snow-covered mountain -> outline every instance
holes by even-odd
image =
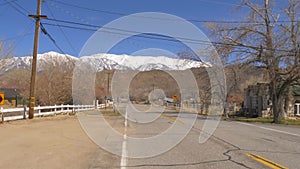
[[[90,56],[86,56],[79,58],[68,55],[56,53],[57,52],[48,52],[46,53],[38,55],[38,70],[42,70],[46,66],[50,64],[59,64],[64,66],[73,65],[76,61],[81,60],[90,63],[95,68],[99,71],[104,70],[118,69],[119,70],[132,70],[147,71],[155,69],[164,70],[184,70],[197,67],[206,67],[210,65],[199,61],[195,61],[186,59],[181,59],[173,58],[162,56],[132,56],[126,55],[104,54],[98,54]],[[6,72],[14,68],[30,69],[32,56],[25,56],[23,57],[14,57],[10,58],[0,59],[0,72]]]
[[[172,58],[163,56],[132,56],[128,55],[102,54],[97,54],[95,55],[82,57],[82,60],[91,64],[98,70],[104,70],[104,69],[108,70],[112,69],[125,70],[132,70],[147,71],[156,69],[161,70],[184,70],[197,67],[206,67],[209,65],[202,62],[185,59]]]
[[[74,66],[74,62],[76,62],[78,58],[68,55],[56,53],[57,52],[49,52],[42,54],[38,54],[37,67],[38,71],[43,70],[43,67],[51,65],[55,65],[57,64],[67,66],[72,66],[72,63]],[[4,58],[0,59],[0,73],[4,73],[10,70],[15,68],[26,69],[31,69],[31,66],[32,56],[26,56],[22,57],[16,57]]]

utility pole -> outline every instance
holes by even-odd
[[[155,73],[154,71],[153,74],[153,80],[152,87],[152,91],[154,91],[155,87],[156,78]]]
[[[35,98],[35,83],[36,75],[37,63],[38,45],[39,36],[40,24],[40,19],[43,18],[47,18],[47,16],[43,15],[41,15],[41,1],[43,0],[37,0],[37,11],[36,15],[29,15],[29,17],[34,18],[36,23],[35,28],[34,45],[33,50],[32,69],[31,74],[30,93],[29,101],[30,99],[29,108],[29,119],[30,119],[34,118],[34,114]]]
[[[107,75],[107,91],[105,103],[105,110],[107,106],[107,102],[109,93],[109,82],[110,72],[108,72]]]
[[[111,73],[107,73],[108,77],[106,78],[108,78],[107,85],[107,95],[109,95],[109,86],[110,80],[109,82],[110,74]]]

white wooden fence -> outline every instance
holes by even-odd
[[[93,110],[97,107],[98,108],[103,108],[107,105],[105,104],[98,104],[96,105],[64,105],[44,106],[40,106],[34,107],[35,112],[34,115],[36,117],[48,115],[54,115],[62,113],[69,113],[71,112],[75,113],[80,111]],[[6,121],[10,121],[15,120],[24,119],[28,118],[28,112],[29,108],[28,107],[20,108],[13,108],[3,109],[1,106],[0,110],[0,114],[2,117],[2,122]]]

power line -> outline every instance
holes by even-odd
[[[16,2],[18,0],[14,0],[10,1],[4,0],[7,1],[8,4],[16,11],[22,15],[30,20],[30,21],[34,23],[34,21],[29,18],[28,18],[28,14],[31,13],[26,9],[20,5]],[[25,13],[26,11],[28,13]],[[25,12],[23,12],[24,10]],[[23,10],[20,10],[21,9]]]
[[[41,22],[40,24],[42,32],[46,35],[55,46],[62,54],[66,54],[65,53],[62,49],[62,48],[59,47],[59,46],[54,39],[47,31]]]
[[[217,42],[202,40],[191,39],[187,38],[179,37],[169,37],[157,34],[146,34],[142,32],[138,32],[134,31],[120,29],[114,28],[103,27],[94,25],[84,24],[80,23],[78,24],[75,22],[66,21],[65,23],[71,23],[77,25],[83,26],[83,25],[97,28],[114,29],[119,31],[121,32],[113,32],[109,30],[101,30],[102,33],[103,32],[118,35],[132,36],[144,38],[149,39],[161,40],[173,42],[183,42],[195,44],[210,45],[225,45],[235,47],[248,48],[251,46],[241,46],[225,42]],[[74,29],[89,31],[101,31],[97,29],[95,29],[82,27],[78,27],[74,26],[57,24],[48,23],[44,23],[45,25],[54,26],[58,26],[67,28]],[[271,49],[272,51],[285,52],[289,52],[291,51],[280,49]],[[262,48],[258,48],[252,47],[252,49],[260,50]],[[57,21],[58,20],[52,19],[53,21]],[[265,48],[265,50],[271,50],[266,48]],[[134,34],[128,34],[130,33],[136,33]],[[59,20],[62,22],[64,21]]]
[[[169,38],[169,37],[157,34],[146,34],[141,32],[129,31],[118,32],[114,32],[107,30],[101,30],[101,32],[103,32],[118,35],[132,36],[145,38],[150,39],[163,40],[173,42],[179,42],[179,40]],[[84,30],[96,32],[94,31],[100,31],[97,29],[87,28],[71,26],[58,24],[44,23],[42,24],[52,26],[57,26],[74,29]],[[206,43],[207,44],[212,44],[208,41],[202,41],[201,43],[201,40],[195,40],[184,38],[180,38],[182,42],[193,43],[198,44],[202,44]],[[131,32],[138,33],[136,34],[128,34]],[[105,28],[108,29],[110,28]],[[119,31],[121,31],[120,29]],[[176,38],[175,36],[174,38]]]
[[[17,0],[9,0],[11,1],[5,0],[7,2],[0,3],[0,6],[4,6],[7,5],[12,2],[19,1]]]
[[[82,26],[106,29],[108,29],[109,31],[100,30],[103,32],[106,32],[112,34],[124,35],[128,35],[132,36],[132,34],[127,34],[123,33],[124,32],[138,34],[133,36],[151,39],[162,40],[174,42],[180,42],[178,41],[184,42],[197,44],[201,44],[212,45],[212,44],[233,46],[237,46],[237,45],[226,43],[219,42],[215,42],[200,40],[178,37],[172,37],[176,39],[173,39],[172,38],[157,34],[146,34],[142,32],[133,31],[115,28],[104,27],[100,25],[96,25],[81,23],[77,22],[54,19],[49,18],[48,20],[53,21],[65,23],[69,24],[73,24]],[[70,46],[72,46],[70,42],[66,36],[63,32],[61,28],[62,27],[77,29],[93,31],[98,31],[95,29],[91,29],[79,27],[69,26],[64,25],[54,24],[45,23],[45,25],[56,26],[58,26],[61,30],[65,37],[69,43]],[[27,17],[27,15],[19,9],[17,8],[18,7],[25,11],[30,12],[15,2],[13,1],[9,1],[11,2],[8,2],[14,9],[23,15]],[[42,27],[44,34],[50,38],[50,39],[59,50],[64,53],[60,47],[57,44],[50,34],[46,31],[44,27]],[[112,12],[110,12],[114,14],[125,15],[125,14],[120,13]],[[288,52],[287,50],[274,49],[274,50]],[[122,33],[116,32],[112,32],[111,30],[114,30],[121,31]],[[230,21],[231,23],[236,22],[236,23],[240,23],[240,21]],[[200,21],[203,22],[214,22],[212,21]],[[15,7],[12,3],[14,3],[17,7]],[[157,19],[162,19],[160,18],[154,18]],[[229,22],[227,21],[221,21],[224,22]],[[106,11],[101,11],[104,12],[108,12]]]
[[[152,37],[156,34],[142,34],[134,35],[126,33],[114,32],[105,30],[101,30],[101,32],[103,32],[114,35],[121,35],[137,37],[147,39],[157,40],[161,40],[165,41],[174,42],[182,45],[182,42],[191,43],[201,45],[208,45],[212,46],[212,43],[208,41],[198,42],[192,42],[180,41],[175,39],[171,39],[171,38],[166,36],[156,37]],[[53,26],[57,26],[72,29],[74,29],[86,31],[90,31],[95,32],[100,30],[89,28],[77,27],[75,26],[63,25],[47,23],[42,23],[45,25]],[[135,38],[133,39],[128,39],[127,43],[132,43],[131,40],[135,41],[139,41],[139,39],[135,39]],[[171,45],[169,42],[168,45]],[[143,42],[145,42],[144,40]],[[139,42],[138,44],[140,44]]]
[[[70,24],[74,25],[78,25],[83,26],[97,28],[97,30],[95,29],[86,29],[88,30],[92,30],[96,31],[100,28],[108,30],[110,31],[108,31],[100,30],[103,32],[122,35],[131,35],[132,37],[132,34],[127,34],[116,32],[111,32],[111,30],[119,31],[121,32],[132,33],[135,35],[134,36],[138,36],[148,38],[151,36],[150,38],[154,39],[156,39],[172,41],[179,42],[177,41],[179,40],[187,42],[192,43],[197,43],[204,42],[208,44],[211,44],[211,42],[209,41],[200,40],[187,38],[179,37],[171,37],[177,39],[179,39],[177,40],[171,39],[168,37],[163,35],[157,34],[149,34],[151,33],[145,34],[144,32],[140,32],[136,31],[122,29],[110,27],[105,27],[101,25],[95,25],[82,23],[70,21],[60,20],[56,19],[48,18],[48,20],[53,21]],[[58,24],[55,26],[64,26],[62,25],[58,25]],[[69,28],[73,28],[71,25]],[[143,34],[143,35],[139,35],[141,34]],[[148,36],[146,36],[144,35],[148,35]],[[137,35],[134,34],[139,34]],[[51,25],[50,23],[49,25]],[[53,24],[52,26],[54,26]],[[81,29],[80,27],[79,29]],[[200,43],[202,44],[204,43]]]
[[[89,31],[93,31],[93,32],[97,31],[97,29],[87,28],[80,27],[70,26],[66,25],[56,24],[51,23],[43,22],[44,25],[54,26],[58,27],[62,27],[66,28],[75,29]]]
[[[55,26],[59,27],[62,33],[65,37],[71,48],[75,51],[73,46],[62,29],[62,27],[67,28],[83,30],[88,31],[96,31],[100,28],[105,29],[100,31],[104,32],[117,35],[130,35],[134,34],[134,36],[143,38],[160,40],[174,42],[185,42],[189,43],[198,44],[213,45],[211,44],[220,45],[225,45],[239,47],[243,48],[243,47],[229,43],[219,42],[213,42],[209,41],[192,39],[181,37],[169,37],[157,34],[146,34],[142,32],[133,31],[129,30],[114,28],[108,27],[104,27],[100,25],[96,25],[81,23],[80,22],[66,21],[57,19],[49,18],[49,21],[65,23],[70,25],[56,24],[48,23],[44,23],[44,25]],[[55,0],[49,0],[51,1],[70,6],[87,10],[122,16],[126,16],[128,14],[123,13],[108,11],[101,10],[84,7]],[[6,4],[8,4],[14,9],[21,14],[27,17],[26,11],[28,13],[30,12],[16,2],[14,2],[18,0],[13,0],[9,1],[7,0]],[[220,21],[198,20],[189,20],[187,21],[196,22],[207,23],[211,22],[216,23],[256,23],[251,21]],[[58,45],[51,35],[46,31],[45,27],[41,23],[41,28],[44,33],[52,42],[59,50],[60,52],[64,53],[62,49]],[[172,19],[162,18],[158,18],[143,16],[135,16],[147,19],[174,20]],[[274,51],[288,52],[290,51],[279,49],[271,49]],[[72,25],[78,25],[84,27],[73,26],[69,26]],[[292,22],[290,21],[282,21],[277,22]],[[53,14],[50,9],[49,10],[54,18]],[[91,28],[85,28],[87,27],[93,27]],[[259,50],[258,48],[255,50]],[[177,20],[180,21],[182,20]],[[298,22],[300,21],[295,21]],[[269,49],[264,49],[267,50]]]
[[[83,9],[91,11],[105,13],[109,14],[123,16],[127,14],[116,12],[108,11],[95,9],[82,6],[74,4],[72,4],[60,1],[53,0],[49,0],[66,6],[76,7],[75,8]]]
[[[51,6],[54,7],[62,12],[63,12],[68,15],[70,15],[70,16],[75,18],[77,20],[81,20],[79,21],[87,23],[89,22],[85,22],[87,21],[74,13],[68,10],[64,7],[61,7],[54,3],[50,3]],[[48,0],[47,2],[49,2]]]
[[[226,2],[222,1],[220,3],[220,1],[206,0],[199,0],[197,1],[202,1],[203,2],[215,4],[224,5],[236,6],[240,6],[241,4],[230,3],[225,1]]]
[[[27,12],[28,13],[30,13],[30,11],[29,11],[20,5],[15,1],[11,1],[11,3],[15,4],[17,6],[21,9]]]
[[[11,1],[7,3],[16,11],[27,18],[28,18],[28,14],[25,13],[15,6],[14,5]]]
[[[71,42],[61,27],[59,27],[59,29],[62,34],[66,40],[68,44],[71,48],[73,51],[74,52],[76,53],[76,51],[74,47],[71,43]],[[54,15],[50,8],[47,4],[46,2],[45,4],[49,11],[52,17],[54,17]]]
[[[16,2],[14,2],[18,0],[13,0],[11,1],[7,2],[9,1],[6,2],[18,12],[27,18],[28,18],[28,15],[30,12],[26,9],[20,5]],[[42,32],[46,35],[59,51],[63,54],[65,53],[59,46],[51,35],[47,32],[45,28],[42,24],[41,22],[40,25]],[[26,13],[22,12],[25,11],[28,13],[27,15]],[[20,9],[24,10],[22,11]]]
[[[203,40],[194,39],[179,37],[171,37],[176,39],[178,40],[171,39],[168,37],[163,35],[157,34],[146,34],[142,32],[128,30],[116,28],[109,27],[105,27],[101,25],[95,25],[82,23],[70,21],[61,20],[48,18],[48,20],[64,23],[83,26],[89,27],[100,28],[108,30],[110,31],[106,31],[102,30],[100,31],[105,32],[113,34],[126,35],[131,35],[132,37],[132,34],[124,34],[123,32],[130,33],[134,33],[135,36],[145,38],[156,39],[161,40],[165,40],[169,41],[178,42],[179,40],[183,42],[198,44],[203,44],[210,45],[212,44],[219,45],[238,46],[233,44],[221,42],[215,42]],[[272,49],[275,51],[288,52],[287,50],[279,49]],[[80,27],[80,28],[77,29],[82,29],[98,31],[100,30],[92,29],[88,29]],[[71,26],[59,25],[64,27],[75,28]],[[121,32],[123,33],[116,32],[113,32],[110,30],[116,30]],[[270,49],[266,49],[264,50],[268,50]],[[137,35],[135,35],[135,34],[139,34]],[[259,50],[259,48],[256,49]],[[56,25],[51,25],[54,26]],[[144,36],[147,35],[149,36]]]
[[[45,25],[41,22],[40,24],[42,32],[47,36],[54,45],[60,52],[62,54],[66,56],[68,55],[63,51],[63,50],[57,43],[56,41],[46,29],[44,26]]]
[[[134,17],[148,19],[166,20],[177,21],[183,22],[184,21],[188,21],[196,23],[221,23],[236,24],[240,24],[244,23],[245,24],[256,23],[258,22],[252,21],[244,21],[238,20],[240,21],[234,20],[230,21],[218,20],[205,20],[187,19],[183,20],[179,19],[161,18],[145,16],[131,16]],[[55,0],[50,0],[50,1],[67,6],[75,7],[75,8],[87,10],[95,12],[105,13],[106,14],[122,16],[126,16],[131,15],[125,13],[102,10],[91,8],[86,7],[78,5]],[[275,22],[282,23],[288,23],[293,21],[280,20]],[[222,3],[223,4],[231,4],[229,3]],[[234,5],[239,6],[238,4],[234,4]],[[220,3],[222,2],[216,2],[218,3],[222,4]],[[296,22],[300,22],[300,21],[294,21]]]

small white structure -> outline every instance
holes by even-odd
[[[295,114],[296,116],[300,116],[300,103],[295,103]]]
[[[174,100],[171,98],[169,98],[165,97],[164,100],[165,102],[170,103],[174,103]]]

